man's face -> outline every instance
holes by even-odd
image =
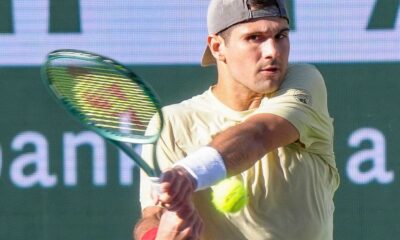
[[[289,26],[285,19],[277,17],[270,17],[239,24],[233,27],[229,39],[225,40],[221,47],[224,55],[227,68],[227,72],[224,76],[229,78],[236,84],[243,86],[252,92],[264,94],[272,93],[278,89],[282,82],[287,70],[290,46],[288,34],[289,34]]]

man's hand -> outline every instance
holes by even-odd
[[[166,211],[162,214],[159,225],[156,240],[196,240],[200,239],[201,234],[203,230],[203,222],[197,211],[190,201],[180,206],[179,210],[175,211]]]
[[[180,167],[174,167],[164,172],[161,179],[160,188],[160,195],[152,194],[156,204],[160,204],[164,207],[171,211],[179,210],[184,205],[191,201],[192,194],[196,188],[196,181],[184,168]]]

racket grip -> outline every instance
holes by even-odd
[[[152,185],[151,183],[151,192],[154,194],[160,195],[161,193],[160,185],[161,181],[160,183],[160,178],[158,177],[149,177],[151,181]]]

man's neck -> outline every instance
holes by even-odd
[[[252,92],[242,86],[241,87],[235,86],[223,86],[223,82],[219,82],[214,86],[212,87],[212,91],[215,96],[224,104],[230,108],[236,111],[244,111],[252,109],[259,107],[259,106],[264,95],[262,94]]]

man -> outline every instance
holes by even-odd
[[[327,94],[322,75],[311,65],[288,65],[288,59],[290,47],[288,18],[283,0],[211,0],[208,12],[208,45],[201,65],[217,64],[218,82],[204,93],[176,105],[165,107],[165,126],[157,148],[158,158],[164,170],[161,186],[161,193],[154,201],[165,208],[155,206],[151,199],[150,182],[143,177],[141,185],[141,201],[144,216],[136,226],[135,234],[137,238],[153,236],[145,239],[199,239],[241,239],[328,240],[333,239],[333,197],[339,183],[333,150],[333,126],[327,107]],[[249,202],[238,214],[224,214],[217,211],[210,202],[210,186],[227,177],[234,177],[244,182],[248,192]],[[145,149],[145,157],[151,150]]]

